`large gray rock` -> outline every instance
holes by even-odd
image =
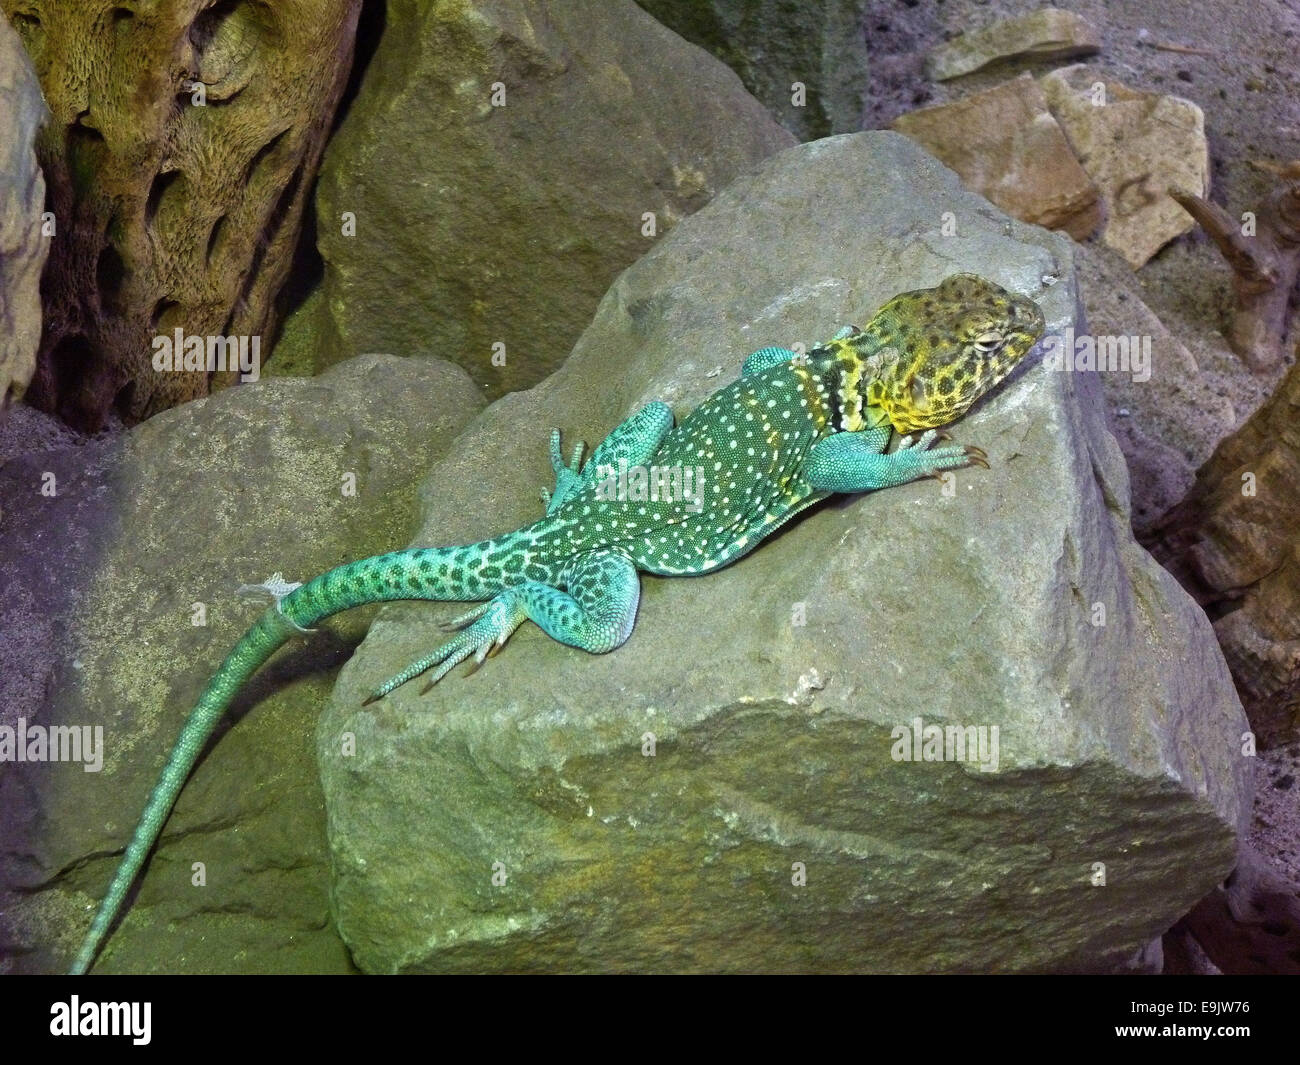
[[[958,473],[952,498],[930,481],[821,507],[735,566],[698,580],[644,578],[638,627],[626,646],[599,658],[555,643],[528,624],[471,679],[458,670],[422,698],[418,681],[363,709],[371,688],[447,638],[436,626],[463,605],[386,607],[341,676],[317,736],[333,858],[335,918],[356,962],[365,970],[693,970],[1052,971],[1122,968],[1228,873],[1249,808],[1252,773],[1240,743],[1247,726],[1205,616],[1130,537],[1127,474],[1089,374],[1052,372],[1038,357],[954,428],[956,439],[986,448],[992,468]],[[862,321],[890,295],[972,269],[1021,292],[1038,293],[1052,330],[1082,328],[1068,239],[1006,219],[900,135],[871,133],[824,140],[782,153],[728,189],[617,280],[564,367],[536,389],[497,401],[429,472],[420,544],[463,543],[519,526],[539,515],[549,427],[592,443],[648,399],[665,398],[681,416],[736,373],[745,353],[765,345],[822,339],[845,321]],[[919,718],[924,725],[998,726],[997,771],[953,761],[895,761],[895,734]],[[957,236],[945,236],[944,212],[956,215]]]
[[[868,97],[868,34],[877,30],[870,0],[804,0],[796,4],[754,3],[750,0],[637,0],[640,5],[673,30],[735,69],[747,89],[793,134],[803,140],[860,129]],[[796,102],[794,91],[796,83],[804,87],[804,98]]]
[[[42,325],[39,282],[50,244],[41,231],[46,187],[33,148],[37,128],[49,117],[35,73],[18,37],[0,11],[0,409],[8,399],[20,399],[34,373]]]
[[[490,394],[528,387],[551,372],[567,355],[614,276],[745,169],[793,141],[744,89],[732,71],[669,31],[628,0],[604,0],[599,4],[546,4],[536,0],[484,0],[471,4],[429,4],[420,0],[387,0],[384,34],[358,95],[327,152],[317,190],[318,246],[326,264],[322,285],[288,322],[272,361],[304,373],[364,350],[441,356],[459,363]],[[355,235],[344,235],[344,213],[355,214]],[[655,214],[655,236],[644,234],[646,212]],[[504,365],[493,361],[494,345],[504,345]]]
[[[261,582],[274,571],[303,580],[343,561],[399,547],[411,534],[417,476],[482,404],[469,378],[446,362],[366,355],[310,381],[263,381],[172,409],[118,437],[11,461],[0,468],[0,540],[1,724],[102,726],[103,766],[97,773],[69,763],[0,763],[0,971],[64,969],[86,929],[187,712],[227,652],[266,606],[266,598],[237,595],[239,584]],[[228,728],[200,764],[182,795],[132,905],[96,967],[102,972],[349,971],[351,963],[329,920],[327,847],[311,736],[339,664],[366,629],[361,610],[326,624],[318,634],[283,651],[237,699]],[[191,886],[193,862],[205,863],[207,887]],[[204,604],[205,625],[195,626],[196,604]]]

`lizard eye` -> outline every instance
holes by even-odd
[[[990,354],[997,350],[1004,340],[1003,336],[1000,332],[993,330],[984,333],[977,337],[973,342],[976,349],[985,354]]]

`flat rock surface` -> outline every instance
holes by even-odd
[[[926,71],[929,77],[939,81],[946,80],[984,68],[999,61],[1022,58],[1049,60],[1092,54],[1100,50],[1100,38],[1093,26],[1078,13],[1050,7],[1043,7],[1022,15],[997,20],[961,34],[933,49],[927,58]]]
[[[1165,244],[1193,228],[1195,222],[1165,191],[1171,185],[1204,197],[1209,190],[1210,174],[1209,150],[1201,108],[1182,97],[1134,89],[1096,69],[1081,64],[1054,71],[1040,79],[1049,105],[1084,169],[1101,190],[1108,208],[1102,241],[1119,252],[1134,269],[1143,265]]]

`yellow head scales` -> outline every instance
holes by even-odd
[[[975,400],[1002,380],[1032,348],[1046,327],[1042,313],[1033,300],[1011,293],[975,274],[951,275],[935,288],[911,291],[894,297],[878,312],[862,332],[842,342],[861,358],[867,406],[883,413],[897,432],[904,433],[945,425],[962,416]]]

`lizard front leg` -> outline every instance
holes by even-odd
[[[948,438],[935,429],[928,430],[915,440],[907,438],[893,454],[884,453],[891,433],[890,426],[886,425],[872,430],[838,433],[818,441],[804,465],[803,475],[812,487],[820,491],[843,493],[857,493],[895,486],[926,477],[939,477],[942,471],[980,465],[987,468],[986,454],[978,447],[957,445],[930,449],[934,440]]]
[[[666,403],[654,400],[628,418],[613,430],[595,450],[584,467],[581,462],[583,446],[580,442],[574,452],[571,464],[565,465],[561,454],[559,429],[552,430],[550,445],[551,462],[556,476],[556,488],[552,493],[542,489],[542,498],[548,515],[596,480],[598,466],[607,465],[617,469],[620,458],[626,460],[629,467],[648,464],[673,426],[673,413]]]
[[[465,627],[459,634],[381,685],[364,703],[370,703],[431,668],[437,667],[424,691],[432,687],[459,663],[474,654],[476,669],[490,654],[495,654],[519,625],[529,618],[557,641],[595,653],[605,653],[623,644],[632,631],[639,600],[639,579],[633,560],[618,549],[604,548],[579,555],[564,566],[555,586],[532,580],[511,586],[487,602],[446,624],[447,628]]]

